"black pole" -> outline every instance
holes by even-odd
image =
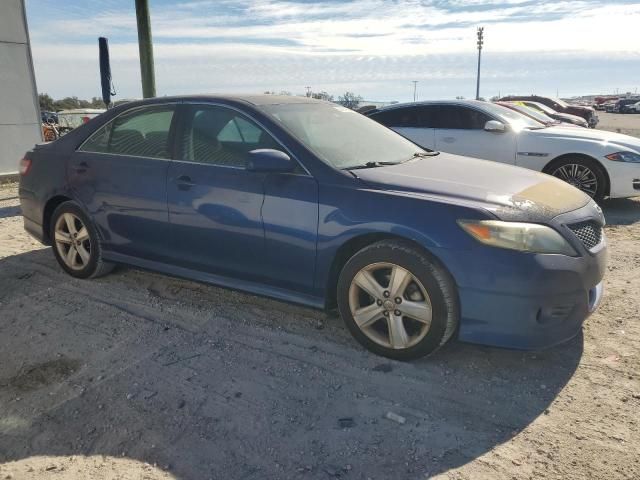
[[[148,0],[135,0],[136,8],[139,50],[143,98],[148,98],[156,96],[154,67],[153,50]]]
[[[103,37],[99,37],[98,41],[99,45],[99,62],[101,82],[101,87],[102,99],[108,109],[111,102],[111,96],[116,94],[112,86],[112,78],[110,66],[110,62],[108,44],[107,38]]]

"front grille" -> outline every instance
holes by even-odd
[[[586,221],[569,225],[568,226],[571,230],[578,238],[580,240],[587,250],[590,250],[599,244],[602,239],[602,227],[594,221]]]

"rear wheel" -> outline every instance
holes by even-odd
[[[337,296],[340,313],[351,333],[363,346],[377,354],[400,360],[414,359],[433,353],[452,336],[457,326],[458,314],[457,296],[453,282],[449,275],[431,256],[401,241],[382,241],[365,248],[353,256],[344,267],[339,278]]]
[[[564,159],[549,166],[545,171],[551,175],[564,181],[584,192],[598,202],[604,199],[606,191],[606,177],[601,166],[595,161],[588,158],[579,157]]]
[[[102,251],[97,232],[89,218],[75,202],[69,201],[61,204],[55,209],[52,216],[50,237],[52,241],[54,254],[61,267],[72,276],[79,278],[95,278],[110,272],[113,268],[113,264],[106,262],[102,259]]]

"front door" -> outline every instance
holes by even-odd
[[[440,151],[465,156],[511,164],[515,164],[516,146],[516,135],[511,129],[498,133],[484,130],[485,124],[493,118],[479,110],[460,105],[440,105],[435,127],[435,148]]]
[[[175,263],[182,267],[205,272],[251,280],[257,280],[264,267],[265,259],[264,231],[261,212],[264,197],[263,186],[265,174],[247,171],[245,165],[248,151],[258,148],[271,148],[270,139],[234,110],[222,106],[202,105],[185,105],[183,109],[183,125],[177,139],[178,147],[177,159],[170,163],[168,178],[168,205],[171,228],[170,241]]]
[[[318,218],[318,183],[300,166],[292,173],[257,173],[244,169],[249,151],[260,148],[287,150],[267,132],[247,116],[231,108],[215,105],[185,105],[182,113],[183,125],[178,136],[178,159],[171,163],[168,179],[169,215],[171,226],[171,241],[175,263],[186,268],[252,281],[267,283],[275,287],[307,293],[312,290],[315,261]]]

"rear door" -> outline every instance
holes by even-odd
[[[455,154],[505,163],[514,164],[516,153],[516,134],[510,129],[500,133],[489,132],[484,129],[486,122],[494,119],[487,114],[477,109],[459,105],[448,105],[444,104],[438,106],[438,113],[434,120],[436,149],[442,151]]]
[[[68,165],[68,179],[75,196],[85,207],[95,222],[106,249],[119,254],[158,261],[167,257],[167,232],[168,228],[166,176],[171,156],[171,139],[173,130],[175,105],[160,105],[137,108],[126,112],[96,131],[72,156]]]

